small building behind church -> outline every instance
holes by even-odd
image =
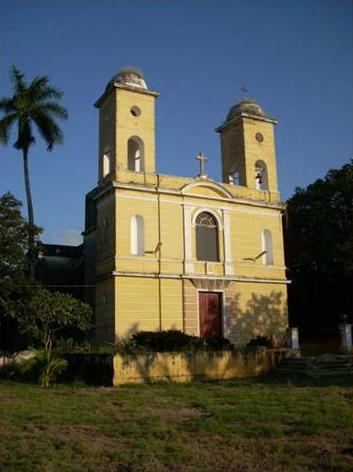
[[[85,285],[95,285],[94,293],[87,291],[87,298],[95,307],[97,341],[114,342],[137,331],[175,329],[197,336],[224,336],[240,347],[257,335],[281,337],[287,328],[287,285],[283,246],[282,217],[285,207],[278,192],[274,128],[277,121],[266,114],[254,100],[244,99],[230,108],[228,115],[216,130],[220,138],[222,170],[222,182],[216,182],[207,175],[206,157],[199,153],[200,173],[195,179],[156,173],[155,150],[155,103],[159,93],[148,88],[141,71],[125,68],[110,81],[95,105],[99,111],[98,186],[86,195],[86,219],[84,235]]]

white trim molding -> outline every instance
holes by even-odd
[[[191,220],[192,226],[196,226],[196,219],[199,214],[203,212],[207,212],[209,213],[216,218],[218,226],[218,230],[223,230],[223,226],[222,219],[220,216],[219,211],[220,209],[211,208],[207,207],[195,207],[194,205],[193,209],[194,209]]]
[[[225,209],[221,211],[223,214],[224,230],[223,234],[224,244],[224,267],[225,275],[232,275],[233,273],[232,255],[231,246],[231,233],[230,226],[229,211]]]
[[[215,191],[217,194],[224,198],[229,199],[233,199],[233,195],[221,185],[218,183],[210,181],[198,181],[188,184],[186,184],[183,188],[182,186],[181,193],[184,195],[189,195],[188,191],[196,187],[205,188]],[[193,196],[198,196],[203,197],[203,195],[199,195],[191,194]],[[211,196],[209,196],[205,195],[206,198]]]
[[[187,275],[175,274],[150,273],[134,272],[112,271],[110,275],[114,276],[152,278],[178,279],[182,280],[184,279],[191,280],[195,279],[215,281],[238,282],[263,283],[284,284],[286,285],[291,284],[291,281],[286,279],[269,279],[252,277],[230,276],[224,276],[226,277],[219,276],[188,274]]]
[[[191,217],[192,207],[183,207],[184,223],[184,269],[185,273],[192,273],[194,269],[194,265],[193,262],[189,262],[192,260],[192,244],[191,221]]]

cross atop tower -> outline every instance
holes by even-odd
[[[199,177],[207,177],[206,171],[205,169],[205,165],[208,160],[208,159],[201,150],[196,158],[200,163],[200,170]]]
[[[243,99],[245,99],[248,91],[248,88],[244,85],[240,87],[241,97]]]

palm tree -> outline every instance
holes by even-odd
[[[51,151],[55,144],[63,143],[63,133],[56,122],[55,118],[67,119],[68,111],[56,101],[62,98],[63,93],[55,87],[49,85],[49,79],[45,76],[38,76],[29,84],[25,81],[25,76],[14,65],[11,70],[11,77],[14,93],[12,97],[0,99],[0,110],[3,114],[0,120],[0,142],[4,144],[8,143],[11,129],[13,125],[17,124],[17,138],[14,144],[15,149],[22,150],[26,193],[27,198],[29,231],[28,242],[28,250],[32,275],[33,275],[34,239],[34,217],[29,174],[28,156],[30,146],[36,142],[33,133],[34,126],[47,145],[47,150]]]

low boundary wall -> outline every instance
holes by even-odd
[[[130,383],[140,383],[162,381],[168,381],[181,383],[197,379],[216,380],[248,377],[260,375],[276,367],[281,360],[288,357],[297,357],[301,354],[297,350],[283,349],[258,349],[245,351],[225,351],[207,352],[149,353],[141,355],[128,355],[115,354],[113,361],[114,372],[113,381],[114,386]]]
[[[194,379],[217,380],[248,377],[260,375],[273,369],[285,358],[300,357],[300,351],[291,349],[274,349],[259,348],[240,351],[215,351],[181,352],[130,354],[91,353],[68,353],[62,355],[68,362],[68,367],[61,376],[63,381],[70,381],[80,380],[91,385],[117,386],[125,384],[135,384],[165,381],[180,383],[189,382]],[[15,357],[24,359],[33,357],[33,353],[24,352],[12,357],[0,357],[0,373],[10,367],[14,361]]]

